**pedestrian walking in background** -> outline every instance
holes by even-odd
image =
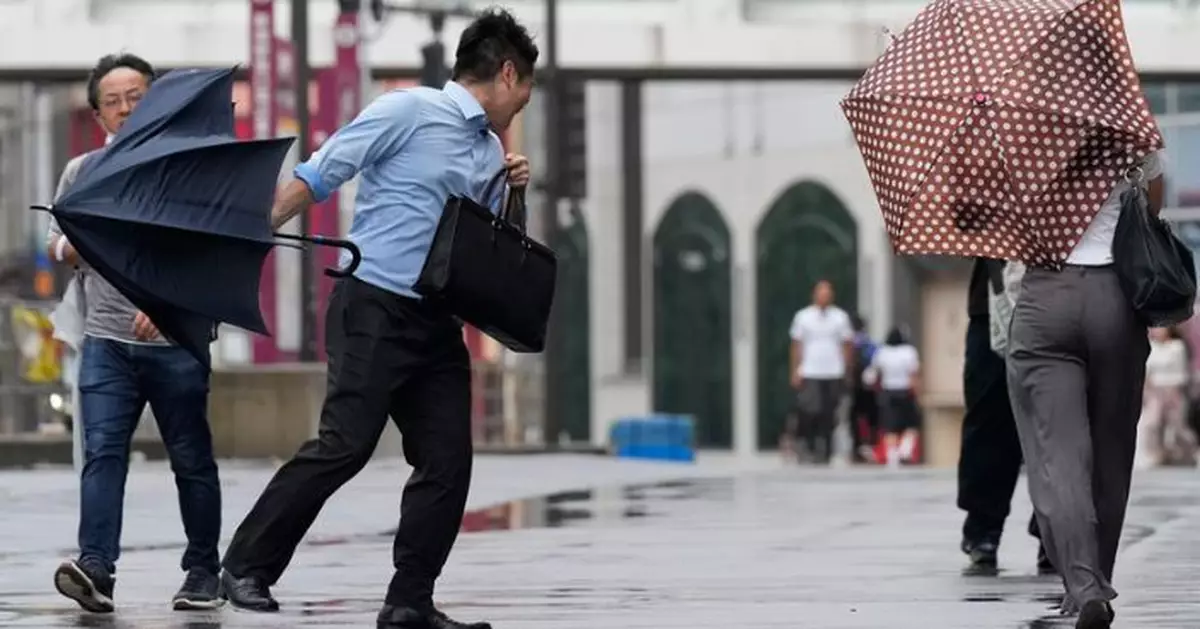
[[[529,162],[522,156],[505,154],[494,129],[505,130],[530,99],[538,50],[528,33],[506,10],[482,12],[461,34],[452,78],[441,90],[427,87],[392,91],[377,98],[294,171],[295,177],[280,193],[271,212],[276,229],[359,173],[362,177],[349,239],[361,249],[362,261],[353,277],[339,280],[331,297],[327,322],[328,388],[319,423],[319,434],[279,469],[237,530],[224,559],[223,588],[233,606],[268,613],[280,608],[271,591],[327,499],[366,466],[390,416],[402,432],[405,458],[415,469],[404,490],[393,548],[394,573],[376,623],[380,629],[488,629],[489,623],[459,623],[434,608],[433,590],[461,526],[471,479],[472,459],[470,362],[460,324],[448,310],[420,298],[414,290],[445,204],[451,195],[471,198],[498,213],[505,195],[503,179],[518,187],[529,182]]]
[[[852,460],[859,463],[876,462],[875,449],[880,428],[879,421],[878,395],[875,387],[867,383],[865,379],[866,372],[873,360],[878,347],[866,328],[866,321],[854,314],[851,318],[854,331],[852,365],[848,370],[851,402],[849,417],[853,445]]]
[[[175,609],[208,609],[220,606],[218,587],[221,492],[207,416],[209,369],[188,352],[163,338],[151,320],[99,274],[89,270],[52,219],[47,245],[52,259],[78,268],[72,302],[79,306],[84,324],[80,358],[77,406],[83,441],[78,558],[61,564],[53,575],[57,590],[91,612],[113,612],[116,563],[119,558],[125,485],[132,437],[147,403],[152,409],[175,477],[187,546],[180,564],[187,577],[172,601]],[[154,80],[153,66],[135,55],[121,54],[102,57],[91,72],[87,85],[89,103],[110,140],[125,123]],[[57,192],[60,197],[99,152],[72,159],[64,169]]]
[[[989,294],[994,286],[997,292],[1003,290],[1002,274],[1005,264],[1002,260],[975,258],[969,286],[968,320],[963,367],[964,412],[957,475],[957,506],[965,512],[960,548],[969,557],[971,573],[994,573],[998,564],[998,552],[1023,462],[1023,457],[1010,402],[1005,359],[992,348]],[[1036,562],[1038,573],[1047,574],[1056,571],[1040,542]],[[1031,515],[1026,531],[1039,539],[1036,515]]]
[[[830,282],[821,279],[813,288],[813,304],[796,313],[790,326],[791,348],[790,372],[792,385],[796,393],[795,433],[796,440],[805,443],[808,456],[816,463],[829,463],[832,454],[833,432],[837,425],[837,413],[846,391],[848,367],[853,363],[854,333],[848,314],[834,304],[834,289]]]
[[[920,392],[920,362],[918,350],[909,343],[900,328],[893,328],[874,356],[869,369],[872,379],[879,383],[879,406],[886,450],[886,465],[895,468],[904,463],[914,463],[913,457],[919,440],[921,417],[918,401]]]
[[[1190,368],[1186,342],[1169,328],[1155,328],[1150,330],[1150,352],[1146,362],[1146,373],[1144,397],[1138,431],[1137,466],[1142,468],[1163,465],[1196,465],[1197,438],[1189,424],[1187,392]]]

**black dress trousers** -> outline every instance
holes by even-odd
[[[988,284],[1002,269],[1001,263],[980,258],[976,260],[970,284],[969,321],[965,345],[963,390],[965,407],[958,472],[957,506],[966,512],[963,528],[963,538],[972,543],[990,542],[998,544],[1011,508],[1011,502],[1020,473],[1023,459],[1008,391],[1005,360],[991,349],[988,307]],[[1031,517],[1028,532],[1037,537],[1036,520]]]
[[[448,313],[421,300],[404,297],[351,277],[338,282],[331,297],[326,326],[328,382],[317,438],[306,442],[289,462],[280,468],[237,530],[224,559],[224,567],[237,578],[256,576],[273,585],[283,573],[296,549],[328,498],[362,469],[373,454],[389,415],[403,434],[404,455],[415,470],[403,490],[400,521],[394,540],[394,564],[396,572],[387,594],[387,603],[421,608],[432,605],[432,590],[460,530],[470,482],[473,450],[470,423],[471,367],[460,324]]]

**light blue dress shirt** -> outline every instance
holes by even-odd
[[[453,80],[440,90],[424,87],[392,91],[375,99],[353,120],[328,139],[310,159],[294,168],[294,176],[307,184],[318,203],[351,178],[360,175],[349,239],[361,249],[362,261],[355,274],[358,279],[402,296],[419,297],[413,290],[427,255],[445,203],[451,195],[465,196],[498,212],[507,186],[497,184],[487,200],[482,198],[489,183],[503,168],[504,153],[499,137],[491,131],[484,111],[472,94]],[[348,254],[343,254],[342,264],[348,263]]]

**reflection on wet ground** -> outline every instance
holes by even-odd
[[[1073,626],[1054,613],[1062,592],[1057,578],[1035,575],[1036,543],[1015,525],[1003,542],[1000,568],[993,574],[964,574],[964,557],[956,551],[960,515],[955,509],[952,475],[918,470],[890,474],[859,470],[785,470],[773,473],[566,492],[472,511],[463,521],[464,534],[439,587],[439,601],[449,614],[467,620],[487,618],[501,629],[598,629],[612,627],[738,628],[743,627],[888,628],[1037,628]],[[200,615],[169,612],[167,601],[175,586],[178,549],[152,545],[125,551],[117,593],[119,614],[104,618],[74,611],[51,591],[52,557],[10,554],[0,575],[0,625],[7,627],[90,627],[175,629],[341,627],[370,627],[390,574],[390,532],[379,531],[324,538],[305,545],[277,589],[284,612],[265,616],[225,610]],[[1200,609],[1194,604],[1193,575],[1200,566],[1200,545],[1191,543],[1200,518],[1195,476],[1167,472],[1141,475],[1136,486],[1119,569],[1118,627],[1200,627]],[[1018,496],[1013,522],[1028,518],[1028,502]]]

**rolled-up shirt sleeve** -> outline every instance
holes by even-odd
[[[421,98],[407,91],[394,91],[379,97],[369,105],[353,120],[330,137],[309,160],[295,167],[293,175],[306,184],[317,202],[325,201],[332,193],[362,170],[396,153],[416,128],[421,112]]]

